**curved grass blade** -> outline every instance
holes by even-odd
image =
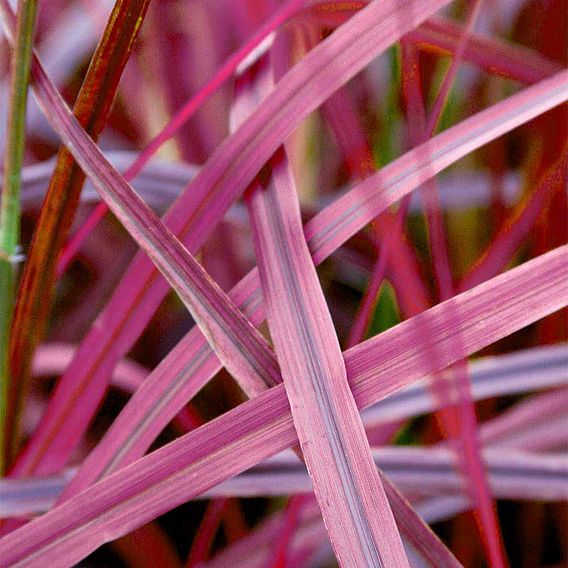
[[[55,288],[55,272],[57,260],[74,218],[85,176],[67,149],[62,147],[58,154],[55,168],[37,224],[23,273],[14,320],[10,345],[10,370],[14,378],[8,395],[9,409],[7,416],[7,430],[16,448],[19,417],[29,381],[34,350],[45,333]],[[148,7],[149,0],[118,0],[111,13],[103,35],[94,54],[74,107],[74,116],[95,141],[104,126],[111,109],[120,79]]]
[[[71,566],[102,544],[120,536],[293,444],[297,441],[284,386],[279,385],[101,481],[45,515],[3,538],[0,566],[8,566],[18,562],[23,566],[44,562],[49,565]],[[417,316],[352,349],[346,355],[346,367],[355,399],[359,408],[363,408],[427,374],[434,373],[499,339],[563,307],[568,296],[568,283],[565,278],[565,267],[568,260],[568,245],[547,253]],[[434,360],[428,357],[432,342],[436,342],[445,356]],[[457,334],[461,339],[459,350],[449,350]]]
[[[36,0],[19,0],[18,5],[18,13],[14,48],[12,53],[9,113],[7,130],[8,137],[4,158],[2,194],[0,200],[0,475],[3,474],[11,458],[16,436],[11,418],[13,407],[10,400],[10,394],[18,386],[18,377],[9,366],[9,342],[14,333],[13,328],[15,293],[17,282],[18,250],[20,235],[20,203],[21,171],[23,163],[25,146],[25,126],[28,86],[31,66],[32,50],[36,12]],[[19,407],[23,403],[18,401]]]

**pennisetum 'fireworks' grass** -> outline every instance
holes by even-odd
[[[518,566],[563,563],[561,530],[568,472],[566,311],[568,292],[567,117],[568,81],[566,42],[568,11],[564,2],[455,0],[330,2],[326,0],[194,0],[190,3],[121,0],[92,4],[71,0],[36,3],[0,0],[3,31],[1,55],[12,53],[11,68],[0,58],[0,99],[6,101],[7,129],[0,131],[3,160],[1,267],[2,450],[8,459],[0,486],[0,566],[71,566],[85,561],[91,565],[236,567],[411,566]],[[25,263],[20,278],[9,262],[17,252],[20,212]],[[24,130],[28,68],[34,96]]]

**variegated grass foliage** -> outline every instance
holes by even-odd
[[[0,0],[3,29],[0,75],[2,169],[2,234],[10,237],[0,253],[2,268],[2,457],[5,473],[0,482],[0,566],[73,566],[88,558],[89,565],[174,566],[531,566],[565,562],[562,526],[568,482],[566,306],[568,297],[566,4],[562,2],[458,0],[340,2],[298,0],[54,2],[34,2]],[[19,242],[26,257],[20,272],[13,269]]]

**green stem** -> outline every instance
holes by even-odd
[[[10,329],[14,306],[18,256],[18,247],[20,228],[20,201],[21,171],[25,147],[25,122],[28,86],[30,71],[34,28],[37,4],[36,0],[19,0],[18,5],[16,41],[11,60],[10,110],[8,119],[7,140],[5,152],[3,187],[0,214],[0,391],[0,472],[3,473],[6,467],[5,451],[9,441],[6,437],[5,424],[7,413],[7,399],[9,380],[9,367],[8,358]]]

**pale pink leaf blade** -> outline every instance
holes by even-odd
[[[291,406],[295,425],[328,532],[340,564],[346,566],[408,566],[405,555],[388,502],[370,455],[369,448],[355,403],[347,385],[347,377],[341,352],[330,315],[303,235],[299,207],[283,150],[272,161],[272,175],[267,187],[257,185],[248,198],[260,276],[267,307],[267,317]]]

